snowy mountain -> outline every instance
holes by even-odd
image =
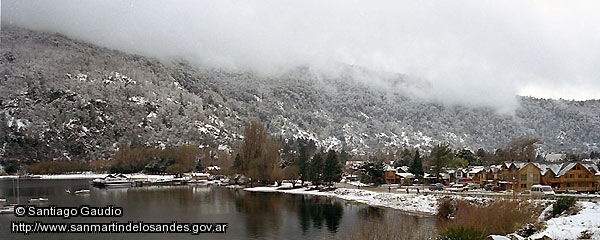
[[[284,139],[304,138],[313,140],[323,147],[358,152],[407,146],[427,148],[439,142],[449,142],[453,147],[484,148],[493,150],[520,136],[539,137],[546,151],[577,151],[586,152],[600,149],[600,100],[580,101],[549,100],[520,97],[520,107],[512,114],[500,114],[491,108],[448,105],[418,98],[415,93],[427,88],[428,83],[408,79],[405,75],[379,74],[375,85],[365,80],[373,73],[348,66],[347,73],[331,77],[315,73],[306,68],[272,76],[197,67],[178,61],[167,62],[99,47],[60,35],[3,27],[1,35],[0,68],[3,77],[0,81],[0,154],[1,158],[26,160],[63,159],[86,160],[107,157],[122,145],[163,147],[193,144],[223,150],[233,149],[241,139],[245,122],[258,119],[265,124],[269,132]],[[400,90],[389,91],[390,86]]]

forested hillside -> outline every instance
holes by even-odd
[[[427,84],[407,79],[401,75],[386,74],[377,78],[384,84],[369,84],[364,73],[358,79],[355,68],[348,67],[348,74],[327,77],[302,67],[288,73],[268,76],[217,69],[209,69],[176,60],[164,61],[116,51],[73,40],[61,35],[37,32],[4,26],[1,33],[0,68],[0,155],[3,159],[24,161],[57,160],[90,160],[109,157],[118,147],[171,147],[191,144],[226,151],[237,147],[246,123],[251,120],[263,121],[268,132],[282,140],[302,138],[311,139],[324,148],[344,149],[352,153],[366,152],[379,149],[412,146],[428,149],[440,142],[448,142],[451,147],[494,150],[523,135],[542,139],[544,151],[589,152],[600,148],[600,100],[578,101],[550,100],[519,97],[520,106],[513,114],[500,114],[490,108],[449,105],[432,101],[425,101],[411,95],[414,89],[427,88]]]

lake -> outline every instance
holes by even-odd
[[[102,189],[90,187],[88,180],[57,180],[19,179],[19,203],[26,204],[28,199],[36,197],[48,197],[48,202],[36,206],[78,207],[84,205],[95,207],[105,207],[109,205],[122,208],[123,212],[122,217],[74,217],[67,219],[56,217],[17,217],[12,214],[0,215],[0,239],[30,239],[43,236],[44,240],[57,239],[127,239],[163,239],[168,238],[187,239],[352,239],[371,238],[375,232],[390,232],[404,239],[423,239],[435,236],[437,223],[437,218],[411,215],[397,210],[379,208],[329,197],[325,197],[276,193],[260,193],[220,187],[187,185],[183,186],[154,186],[130,188]],[[156,223],[227,223],[226,233],[203,233],[196,235],[185,233],[62,233],[31,233],[27,235],[20,233],[11,233],[11,221],[73,223],[110,223],[114,221],[121,223],[133,222]],[[4,179],[0,181],[0,197],[15,203],[16,180]],[[74,191],[82,189],[91,189],[90,195],[78,195],[68,194],[66,190]]]

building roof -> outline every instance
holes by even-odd
[[[401,177],[404,178],[411,178],[409,179],[415,178],[415,175],[411,173],[396,173],[396,175]]]

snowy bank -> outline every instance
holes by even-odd
[[[577,204],[583,209],[579,213],[572,215],[556,217],[546,221],[546,229],[531,236],[530,239],[536,239],[545,236],[555,239],[576,239],[580,236],[582,232],[587,230],[592,235],[592,239],[600,239],[600,203],[588,202],[578,202]],[[553,206],[549,206],[550,210]]]
[[[341,199],[363,203],[374,206],[391,208],[413,213],[429,215],[433,215],[437,213],[438,201],[443,196],[423,193],[419,194],[398,192],[386,193],[375,192],[367,190],[342,188],[327,192],[322,192],[314,190],[307,190],[303,188],[293,189],[286,189],[290,186],[285,186],[281,187],[264,187],[246,188],[245,191],[264,192],[272,192],[313,195],[333,197],[337,197]],[[530,237],[530,239],[536,239],[546,236],[556,239],[577,239],[584,230],[593,235],[591,239],[600,239],[600,203],[596,202],[587,202],[579,201],[578,204],[582,209],[578,214],[558,217],[545,221],[547,227],[542,231],[537,233]],[[476,199],[483,200],[486,198],[478,197],[466,197],[455,195],[448,196],[472,200]],[[510,239],[509,237],[494,235],[495,239]],[[551,204],[545,212],[552,208]],[[546,214],[542,213],[541,219]],[[548,201],[546,200],[536,200],[539,201]]]
[[[264,192],[275,192],[295,194],[315,195],[322,196],[337,197],[341,199],[363,203],[373,206],[384,207],[420,214],[433,215],[437,212],[437,208],[439,196],[422,194],[387,193],[380,193],[367,190],[342,188],[339,188],[329,192],[322,192],[315,190],[307,190],[303,188],[293,189],[279,189],[276,187],[256,187],[254,188],[246,188],[245,191]]]

